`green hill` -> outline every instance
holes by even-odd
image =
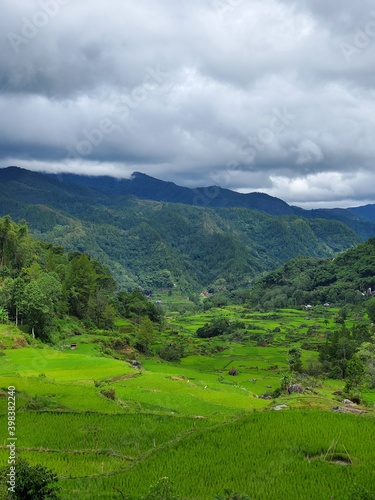
[[[218,279],[228,289],[246,285],[260,273],[276,268],[290,259],[300,256],[330,257],[359,243],[362,237],[344,222],[327,219],[305,218],[298,215],[272,215],[259,208],[255,210],[238,207],[205,207],[136,198],[130,194],[119,194],[119,190],[110,193],[110,186],[100,192],[96,186],[81,185],[69,183],[57,176],[49,176],[16,168],[0,170],[0,215],[10,214],[14,220],[26,219],[33,235],[45,241],[52,241],[70,251],[87,252],[110,268],[120,286],[126,288],[141,287],[146,290],[167,290],[175,288],[184,292],[197,291],[215,285]],[[267,198],[265,194],[262,198],[263,208],[267,205]],[[267,206],[272,212],[275,200]]]
[[[371,238],[366,242],[342,253],[332,259],[298,258],[290,261],[276,270],[269,273],[259,279],[250,293],[250,299],[253,304],[257,304],[263,307],[283,307],[307,304],[321,304],[328,303],[343,304],[347,303],[352,304],[359,303],[371,294],[369,289],[375,289],[375,238]]]

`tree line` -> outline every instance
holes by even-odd
[[[154,322],[161,322],[163,315],[162,310],[153,304],[138,290],[128,291],[118,291],[117,285],[107,267],[86,253],[74,252],[68,253],[61,247],[35,240],[29,235],[26,223],[15,223],[7,216],[0,219],[0,321],[12,320],[18,325],[28,325],[30,332],[34,337],[46,342],[50,340],[57,318],[73,316],[100,329],[111,329],[117,316],[134,319],[138,324],[143,317],[147,317]]]

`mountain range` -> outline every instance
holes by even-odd
[[[128,288],[139,286],[146,290],[176,288],[186,291],[218,286],[235,287],[245,285],[262,272],[274,269],[292,258],[301,256],[330,257],[375,235],[375,205],[345,209],[304,210],[263,193],[242,194],[215,186],[191,189],[157,179],[138,172],[134,173],[130,179],[117,179],[110,177],[94,177],[70,174],[44,174],[13,167],[0,169],[0,215],[9,214],[15,220],[26,219],[32,233],[39,238],[62,246],[69,251],[86,251],[109,266],[121,287]]]

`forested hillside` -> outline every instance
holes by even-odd
[[[214,286],[219,279],[221,284],[228,289],[246,285],[260,273],[273,269],[292,258],[300,256],[329,257],[360,242],[362,237],[342,222],[326,219],[305,218],[294,215],[277,216],[246,208],[210,208],[179,203],[167,203],[136,198],[130,195],[104,193],[87,186],[69,184],[58,178],[16,168],[10,168],[0,171],[0,215],[11,215],[14,220],[26,219],[32,233],[39,239],[51,241],[71,252],[77,251],[86,252],[110,268],[119,285],[124,288],[142,287],[146,291],[176,288],[186,293]]]
[[[0,321],[5,322],[10,318],[16,325],[27,325],[29,331],[34,337],[46,341],[53,340],[51,336],[60,334],[59,319],[75,318],[83,322],[88,327],[92,326],[104,329],[112,328],[115,318],[122,317],[133,318],[147,317],[156,322],[160,321],[161,311],[137,291],[131,293],[123,292],[117,293],[117,286],[109,270],[98,261],[92,258],[88,254],[76,252],[66,253],[62,247],[38,241],[29,236],[26,224],[16,224],[7,216],[0,219]]]
[[[250,293],[250,300],[252,304],[267,308],[297,306],[309,304],[313,305],[328,303],[339,305],[360,303],[371,295],[370,290],[375,290],[375,238],[371,238],[366,242],[338,255],[332,259],[298,258],[290,261],[278,269],[267,274],[259,279]]]

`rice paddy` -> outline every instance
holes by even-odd
[[[263,347],[247,338],[241,341],[194,339],[197,344],[215,345],[221,343],[223,348],[210,355],[194,355],[194,344],[190,354],[179,362],[166,362],[154,357],[142,359],[142,370],[134,369],[126,362],[102,356],[86,336],[77,339],[77,350],[27,347],[11,348],[10,335],[0,357],[0,434],[6,438],[6,388],[13,384],[17,391],[17,454],[33,464],[41,463],[58,473],[64,499],[120,498],[135,499],[147,493],[151,484],[166,476],[174,482],[177,495],[184,500],[210,500],[226,488],[248,494],[252,500],[295,499],[347,499],[354,487],[375,492],[373,437],[375,428],[374,413],[370,408],[365,415],[340,414],[331,411],[341,400],[333,393],[343,388],[343,381],[321,380],[310,394],[283,395],[276,400],[260,398],[263,393],[272,393],[280,384],[280,378],[287,369],[287,345],[292,334],[297,345],[305,340],[321,342],[334,317],[306,317],[306,312],[289,310],[273,315],[256,314],[234,307],[183,318],[176,316],[169,318],[169,329],[178,329],[179,335],[187,338],[217,313],[246,322],[248,335],[276,330],[272,346]],[[317,355],[315,351],[303,351],[303,361]],[[7,451],[3,444],[0,451],[1,462],[6,463]],[[366,400],[375,402],[374,392],[367,391]],[[276,404],[286,404],[286,409],[274,411]],[[237,376],[230,376],[229,368],[237,369]],[[109,389],[113,390],[114,398],[105,396]]]

